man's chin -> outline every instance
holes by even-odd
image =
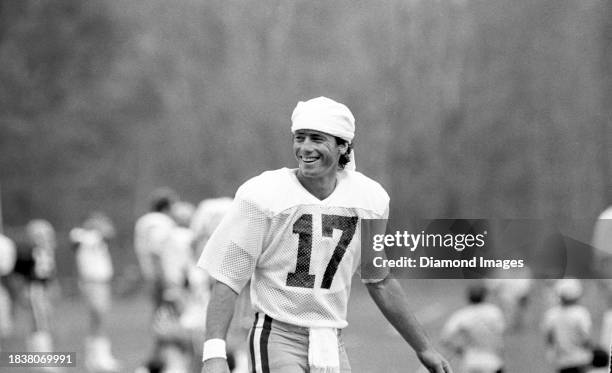
[[[299,174],[302,177],[308,178],[312,178],[315,177],[315,173],[308,170],[305,170],[301,168],[300,167]]]
[[[299,169],[299,173],[301,177],[310,178],[316,178],[319,174],[316,169],[311,168],[302,166],[300,166]]]

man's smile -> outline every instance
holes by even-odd
[[[315,162],[321,158],[317,156],[300,156],[301,161],[307,164],[311,164]]]

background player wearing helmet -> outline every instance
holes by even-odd
[[[548,356],[559,373],[578,373],[585,372],[592,359],[590,335],[592,323],[590,313],[586,307],[578,304],[583,292],[582,283],[576,279],[561,279],[556,282],[554,289],[559,301],[559,305],[553,307],[546,311],[542,324],[542,329],[545,334],[546,342],[549,348]]]
[[[292,114],[293,149],[299,168],[295,170],[285,168],[267,172],[246,182],[239,189],[231,209],[206,246],[199,262],[216,280],[208,310],[203,372],[228,372],[227,364],[223,358],[225,337],[238,292],[251,278],[251,296],[257,315],[250,337],[251,364],[253,371],[312,372],[351,371],[337,330],[346,326],[346,309],[352,275],[360,266],[360,219],[385,219],[388,213],[388,196],[379,184],[359,173],[343,169],[339,161],[347,156],[354,133],[354,118],[346,106],[322,97],[305,102],[300,102]],[[422,363],[432,372],[450,372],[451,368],[443,357],[433,348],[408,308],[408,302],[398,282],[389,278],[366,284],[370,294],[383,313],[415,350]]]

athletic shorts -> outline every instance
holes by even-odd
[[[111,287],[110,283],[106,282],[84,281],[80,281],[79,286],[85,301],[89,307],[99,312],[106,312],[109,310],[111,302]]]
[[[255,373],[309,373],[308,358],[308,348],[309,332],[308,328],[293,325],[274,320],[268,316],[258,312],[255,316],[255,321],[249,335],[250,372]],[[351,372],[347,354],[340,333],[338,336],[339,346],[340,372],[345,373]]]

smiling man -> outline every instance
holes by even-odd
[[[298,169],[285,168],[266,172],[248,181],[239,188],[231,208],[206,245],[198,265],[207,270],[216,281],[208,308],[202,372],[229,372],[225,356],[225,339],[238,293],[251,279],[250,290],[255,319],[249,338],[251,372],[294,373],[350,372],[350,367],[339,330],[347,326],[346,316],[352,276],[359,269],[361,261],[361,223],[363,219],[387,219],[389,207],[389,196],[378,183],[354,170],[354,162],[351,157],[355,126],[354,116],[345,105],[324,97],[320,97],[304,102],[299,102],[292,115],[293,151],[298,164]],[[420,360],[430,372],[443,373],[452,371],[447,362],[433,347],[408,308],[409,303],[397,281],[389,277],[365,282],[371,296],[386,317],[416,352]]]

